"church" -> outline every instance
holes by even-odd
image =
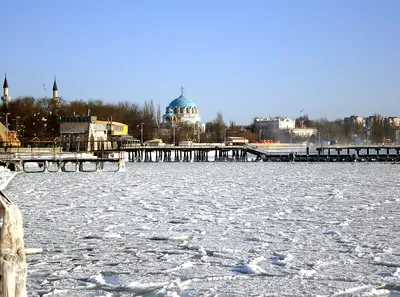
[[[188,125],[192,126],[195,131],[205,132],[205,123],[202,122],[200,117],[199,110],[195,103],[191,100],[185,97],[183,86],[181,89],[181,95],[177,98],[171,101],[171,103],[166,107],[166,111],[162,118],[161,128],[168,129],[180,124]]]

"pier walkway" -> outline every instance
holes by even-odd
[[[250,144],[242,146],[215,146],[211,145],[197,146],[139,146],[114,150],[104,150],[91,153],[71,153],[63,152],[51,154],[47,153],[14,153],[0,154],[0,165],[8,168],[13,171],[34,172],[71,172],[120,171],[125,169],[125,159],[134,162],[243,162],[251,161],[262,162],[381,162],[400,163],[400,146],[343,146],[309,147],[300,145],[277,147],[262,147]]]
[[[124,158],[119,155],[116,157],[103,157],[99,158],[89,154],[83,154],[59,153],[54,155],[44,154],[9,154],[0,156],[0,165],[10,169],[12,171],[22,171],[27,173],[40,172],[92,172],[105,170],[105,164],[111,164],[107,166],[106,171],[119,171],[125,169],[125,163]]]
[[[240,146],[214,146],[210,145],[202,146],[140,146],[129,148],[122,148],[119,150],[128,154],[128,160],[134,162],[187,162],[232,161],[236,162],[247,161],[282,162],[384,162],[400,162],[400,146],[380,146],[376,145],[362,146],[312,146],[308,147],[303,145],[287,145],[280,147],[262,147],[252,144]]]
[[[241,146],[153,146],[155,147],[147,146],[140,146],[142,147],[126,148],[122,150],[128,154],[128,160],[135,162],[208,162],[211,158],[215,161],[224,161],[228,160],[241,161],[247,161],[247,151]]]

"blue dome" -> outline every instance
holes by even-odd
[[[166,114],[173,114],[173,111],[171,107],[167,107],[166,110]]]
[[[175,99],[170,103],[168,107],[173,109],[174,108],[179,108],[192,107],[196,107],[196,104],[191,100],[185,97],[183,96],[185,95],[181,95],[181,96]]]

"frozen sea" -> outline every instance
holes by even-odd
[[[271,296],[398,296],[394,292],[400,290],[400,165],[384,164],[352,163],[214,163],[205,163],[127,163],[125,172],[63,173],[40,173],[18,174],[5,189],[5,193],[20,206],[24,219],[25,245],[29,248],[43,248],[43,253],[28,256],[28,296]]]

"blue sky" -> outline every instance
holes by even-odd
[[[84,99],[101,99],[107,102],[130,101],[142,104],[146,100],[152,100],[164,110],[168,103],[179,95],[181,85],[185,88],[186,96],[196,102],[204,122],[214,119],[219,110],[227,121],[232,120],[239,124],[249,124],[255,116],[299,116],[302,109],[312,118],[326,117],[332,119],[353,114],[366,115],[377,113],[387,116],[400,116],[400,0],[279,0],[275,1],[197,0],[148,0],[144,1],[128,0],[107,1],[103,0],[5,0],[2,4],[0,23],[2,44],[0,48],[0,71],[7,72],[11,97],[30,95],[37,97],[50,96],[53,77],[56,73],[60,96],[67,100]]]

